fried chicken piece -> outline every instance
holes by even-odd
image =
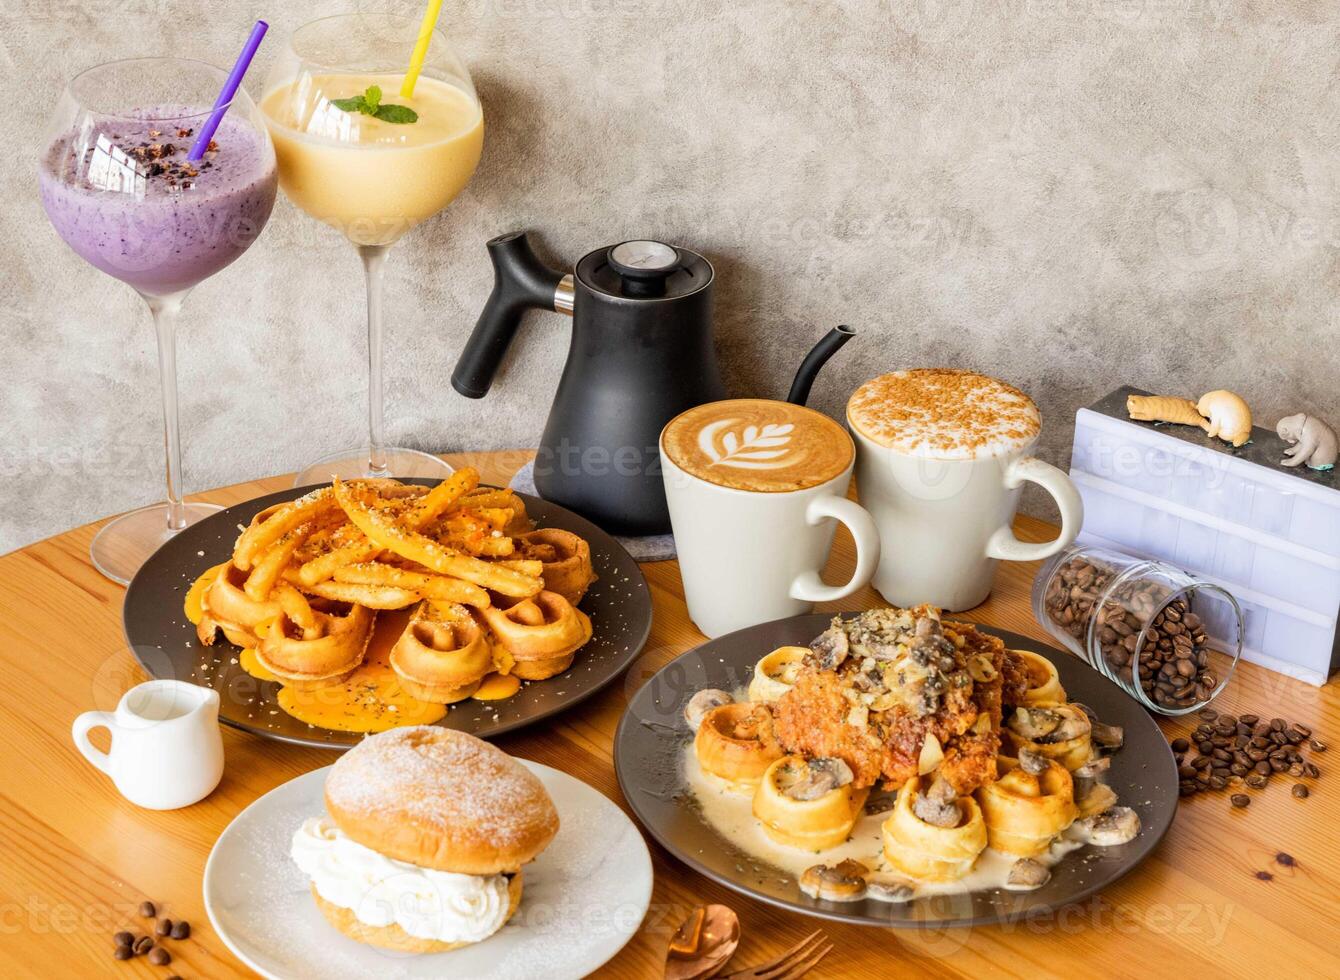
[[[999,745],[1003,676],[1021,665],[1011,666],[1003,643],[965,623],[941,623],[937,609],[924,606],[911,610],[881,609],[846,622],[839,620],[812,645],[816,655],[808,660],[794,687],[774,704],[777,737],[787,751],[809,757],[834,757],[844,760],[855,774],[854,785],[897,787],[919,771],[923,747],[933,735],[943,753],[941,772],[961,796],[995,778],[995,757]]]
[[[1000,667],[1002,683],[1001,695],[1004,706],[1014,707],[1022,704],[1029,685],[1027,670],[1024,662],[1015,651],[1004,648],[1003,641],[995,640],[1002,645]]]

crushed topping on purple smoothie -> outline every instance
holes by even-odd
[[[154,129],[148,131],[149,140],[127,145],[122,144],[122,137],[118,134],[100,137],[95,145],[87,147],[84,152],[85,172],[90,174],[91,182],[98,186],[99,180],[92,178],[93,168],[89,166],[96,156],[110,159],[117,168],[133,168],[135,174],[152,180],[161,180],[169,188],[190,189],[203,170],[213,168],[213,157],[218,155],[219,147],[215,139],[209,142],[204,160],[193,163],[187,160],[189,145],[158,141],[162,131]],[[177,128],[177,137],[184,139],[190,137],[195,130],[188,128]]]

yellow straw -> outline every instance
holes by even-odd
[[[416,84],[426,57],[432,34],[441,11],[442,0],[429,0],[410,62],[401,87],[400,94],[402,98],[409,98],[413,96]]]

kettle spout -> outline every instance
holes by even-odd
[[[839,325],[822,338],[806,356],[796,374],[786,401],[799,405],[806,404],[815,378],[824,365],[839,349],[856,335],[855,329],[846,325]]]
[[[545,266],[533,251],[525,232],[515,232],[492,239],[487,245],[495,276],[494,288],[460,357],[451,379],[453,387],[461,394],[471,398],[481,398],[488,392],[495,374],[526,310],[532,309],[571,312],[571,305],[562,301],[561,288],[565,274]]]

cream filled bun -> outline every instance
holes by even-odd
[[[519,906],[522,889],[521,867],[536,857],[554,838],[560,821],[552,802],[538,778],[501,750],[470,735],[436,726],[396,728],[367,738],[335,763],[325,784],[326,817],[311,817],[294,833],[291,857],[309,878],[316,903],[331,924],[355,940],[383,948],[416,953],[441,952],[484,940],[503,926]]]

